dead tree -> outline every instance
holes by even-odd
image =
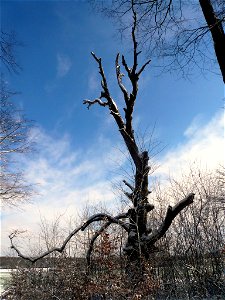
[[[120,60],[120,54],[117,54],[115,64],[116,74],[118,85],[123,95],[125,104],[123,117],[116,103],[111,95],[106,77],[103,68],[102,59],[96,56],[93,52],[91,53],[98,66],[101,79],[101,84],[102,90],[99,98],[92,100],[84,100],[83,102],[89,108],[96,104],[105,107],[113,117],[115,121],[121,136],[127,148],[135,167],[135,172],[134,185],[124,180],[123,182],[130,191],[125,193],[131,203],[131,207],[127,212],[113,217],[105,213],[93,215],[84,224],[77,228],[66,238],[61,247],[55,247],[47,251],[36,257],[30,257],[23,255],[13,242],[16,232],[10,235],[11,247],[16,251],[18,255],[32,262],[44,257],[55,251],[62,252],[72,237],[79,231],[85,230],[92,222],[104,221],[102,226],[91,239],[89,250],[87,253],[87,260],[89,265],[91,261],[91,255],[95,241],[108,226],[115,224],[122,227],[127,233],[127,240],[124,246],[124,252],[130,263],[135,262],[139,262],[141,258],[148,259],[155,244],[166,233],[175,217],[185,208],[193,202],[194,194],[192,193],[188,195],[174,206],[168,206],[164,220],[160,226],[156,229],[148,227],[148,213],[153,210],[154,206],[148,202],[149,190],[149,185],[148,178],[150,169],[149,164],[149,156],[148,151],[141,151],[136,141],[133,125],[133,114],[138,92],[138,85],[139,79],[142,73],[151,61],[149,60],[140,67],[138,67],[138,57],[141,53],[138,49],[138,43],[136,39],[137,15],[133,8],[133,24],[132,31],[133,53],[133,64],[130,68],[124,56],[121,57],[122,65],[131,83],[132,89],[129,93],[122,80],[124,75],[121,71]]]
[[[138,82],[141,74],[150,62],[149,60],[138,69],[138,57],[141,53],[138,49],[138,44],[136,38],[137,15],[133,7],[133,25],[132,30],[133,52],[133,64],[130,69],[124,56],[122,56],[122,64],[131,83],[132,91],[129,93],[122,81],[123,73],[122,75],[119,62],[120,54],[117,54],[115,65],[118,85],[123,94],[125,105],[124,109],[125,119],[122,116],[117,106],[110,93],[102,64],[102,60],[93,53],[92,54],[99,67],[99,72],[101,76],[101,82],[102,90],[99,98],[92,100],[84,100],[84,104],[88,104],[88,109],[92,105],[97,104],[108,108],[116,123],[134,164],[135,170],[134,186],[124,180],[124,184],[129,188],[130,192],[124,192],[132,204],[132,208],[128,210],[127,215],[129,220],[128,235],[127,242],[124,248],[124,251],[130,261],[135,261],[142,256],[148,258],[154,245],[165,233],[178,213],[189,204],[193,202],[194,194],[189,195],[173,207],[169,206],[163,224],[156,230],[147,227],[148,213],[154,209],[154,206],[148,202],[148,196],[150,192],[148,188],[148,178],[150,169],[149,164],[149,156],[148,151],[140,151],[136,141],[133,125],[133,116],[134,108],[138,93]],[[94,235],[93,239],[97,238]],[[105,228],[106,224],[102,226]]]
[[[16,57],[14,51],[15,53],[15,48],[18,46],[22,46],[22,43],[18,42],[16,35],[14,32],[5,32],[1,30],[0,33],[0,60],[2,64],[1,67],[4,65],[9,72],[13,72],[18,73],[19,70],[21,69],[15,57]]]

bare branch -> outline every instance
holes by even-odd
[[[131,189],[131,191],[134,191],[134,187],[125,180],[123,180],[123,183]]]
[[[97,98],[94,100],[87,100],[89,99],[83,100],[83,104],[87,104],[87,108],[89,109],[91,105],[95,104],[96,103],[100,104],[99,105],[104,107],[108,105],[108,102],[104,102],[100,100],[102,99]]]
[[[131,70],[128,66],[125,59],[124,55],[122,55],[122,63],[124,67],[128,74],[129,78],[130,78],[131,74]]]
[[[132,32],[133,48],[133,62],[132,75],[134,76],[136,73],[137,66],[138,64],[137,59],[139,53],[140,55],[140,52],[137,52],[137,48],[138,44],[136,40],[136,35],[137,19],[137,14],[134,8],[134,1],[132,1],[132,5],[133,21]]]
[[[101,84],[105,94],[104,95],[106,99],[110,102],[111,98],[110,94],[108,89],[107,82],[104,72],[104,70],[102,66],[101,58],[99,58],[93,53],[95,52],[91,52],[91,54],[94,58],[98,64],[99,68],[99,72],[102,78]]]
[[[137,73],[138,77],[139,77],[144,70],[147,65],[151,62],[151,59],[147,61],[141,68]]]
[[[92,53],[91,51],[91,54],[98,63],[101,63],[101,58],[98,58],[93,51]]]
[[[116,72],[118,84],[122,92],[123,92],[125,102],[128,106],[129,99],[129,96],[127,91],[125,87],[122,83],[122,77],[124,76],[120,71],[119,58],[120,54],[118,53],[116,57],[116,63],[115,61],[116,67]]]
[[[194,198],[195,194],[194,193],[190,193],[190,194],[175,205],[174,207],[170,206],[168,207],[166,215],[164,220],[160,227],[156,230],[152,232],[152,234],[147,237],[148,240],[150,244],[153,244],[163,236],[169,228],[171,224],[174,219],[182,210],[188,206],[193,203]]]

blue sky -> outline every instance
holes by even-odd
[[[88,111],[82,103],[83,99],[92,99],[100,95],[100,82],[96,64],[90,54],[92,50],[97,56],[101,56],[112,94],[119,106],[123,107],[122,98],[116,85],[114,63],[117,52],[125,54],[129,60],[131,46],[127,41],[123,43],[116,34],[116,26],[108,19],[92,11],[87,1],[1,1],[1,25],[4,32],[15,31],[23,46],[16,49],[16,56],[22,68],[19,74],[5,74],[12,89],[22,92],[13,99],[24,111],[28,118],[35,121],[36,127],[33,132],[40,151],[23,160],[27,179],[38,184],[39,195],[34,198],[33,204],[26,205],[23,212],[7,210],[3,213],[3,235],[20,225],[23,217],[25,228],[33,228],[38,221],[39,213],[49,217],[63,210],[79,210],[88,201],[114,203],[115,197],[111,190],[109,181],[117,180],[122,173],[118,165],[126,166],[125,157],[118,149],[122,147],[117,129],[106,109],[95,106]],[[224,93],[222,79],[219,75],[205,71],[203,76],[197,68],[193,70],[189,80],[185,80],[172,73],[161,73],[154,67],[158,61],[152,61],[140,81],[140,91],[135,113],[134,120],[138,133],[151,132],[155,124],[155,136],[166,147],[157,157],[159,168],[158,175],[188,167],[186,162],[201,161],[202,166],[215,167],[223,161],[223,105]],[[141,61],[146,61],[143,54]]]

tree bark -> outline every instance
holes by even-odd
[[[218,19],[214,11],[212,4],[210,0],[199,0],[200,5],[204,16],[210,31],[214,44],[214,48],[217,59],[221,72],[223,79],[224,84],[225,82],[225,35],[224,30],[222,25],[222,21]]]

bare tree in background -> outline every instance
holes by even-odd
[[[216,55],[216,59],[225,83],[225,35],[223,26],[225,21],[225,6],[223,0],[204,0],[194,1],[172,0],[145,0],[112,0],[109,2],[91,0],[96,9],[101,11],[110,18],[114,18],[120,24],[119,28],[122,32],[126,29],[131,27],[131,23],[129,17],[132,13],[132,5],[134,5],[138,15],[138,35],[141,42],[141,46],[145,49],[148,55],[152,58],[156,56],[163,59],[163,65],[166,70],[179,69],[184,76],[189,72],[194,64],[203,69],[212,70]],[[215,55],[212,54],[211,48],[214,48]]]
[[[27,184],[23,174],[17,166],[18,161],[21,154],[24,154],[31,150],[31,143],[29,137],[31,122],[25,118],[22,111],[19,109],[11,99],[16,93],[11,91],[8,87],[7,81],[1,73],[0,84],[0,169],[0,198],[3,205],[17,205],[22,202],[27,200],[30,196],[32,190],[31,186]],[[1,31],[0,44],[1,48],[0,57],[1,67],[5,66],[8,71],[16,72],[19,70],[19,66],[16,61],[14,54],[15,46],[19,45],[13,34],[8,34]]]
[[[185,212],[181,212],[172,225],[170,231],[160,242],[161,255],[163,255],[163,269],[161,281],[161,290],[164,285],[167,295],[167,299],[182,299],[181,294],[186,294],[188,299],[193,299],[197,297],[200,299],[212,299],[217,295],[221,295],[222,300],[225,295],[224,276],[223,272],[224,268],[224,253],[225,237],[224,233],[225,225],[225,187],[224,183],[225,177],[224,168],[220,167],[219,170],[201,170],[193,166],[188,172],[177,178],[170,179],[170,183],[161,190],[160,185],[155,190],[155,198],[159,213],[161,219],[164,208],[166,199],[171,197],[177,199],[186,194],[191,187],[196,193],[193,205]]]
[[[16,205],[27,200],[31,194],[32,189],[30,185],[27,184],[23,174],[17,166],[21,154],[25,154],[31,150],[31,144],[29,134],[31,123],[23,116],[21,112],[10,99],[10,98],[16,94],[6,89],[7,85],[3,78],[1,78],[0,87],[0,165],[1,169],[0,178],[0,197],[3,205],[7,204],[10,205]]]
[[[95,242],[100,235],[112,224],[116,224],[124,229],[127,235],[127,240],[123,250],[128,262],[127,269],[131,284],[139,282],[142,278],[144,270],[142,262],[147,260],[151,255],[155,248],[155,243],[163,237],[178,214],[193,202],[194,197],[193,193],[188,194],[174,206],[169,206],[161,223],[157,228],[152,228],[148,226],[148,222],[149,212],[153,213],[154,207],[148,200],[150,192],[148,178],[150,170],[149,163],[149,155],[148,151],[140,149],[136,141],[135,133],[133,125],[133,115],[138,93],[138,85],[139,79],[142,73],[149,64],[149,60],[139,67],[138,60],[140,53],[136,39],[137,21],[137,16],[133,6],[133,23],[132,32],[133,54],[133,62],[130,68],[124,56],[121,57],[122,65],[131,84],[131,90],[129,93],[122,80],[125,75],[121,73],[120,58],[120,54],[116,54],[115,67],[117,82],[124,99],[124,117],[111,94],[103,67],[102,59],[91,53],[98,66],[101,79],[101,88],[100,97],[93,100],[84,100],[84,104],[89,108],[95,105],[99,105],[107,109],[114,120],[121,136],[127,148],[134,166],[135,174],[132,182],[123,181],[128,190],[124,192],[130,203],[130,207],[127,211],[116,216],[112,216],[106,213],[99,213],[92,216],[83,224],[71,232],[60,247],[55,247],[35,257],[30,257],[22,254],[18,248],[14,243],[14,237],[16,237],[16,233],[10,234],[11,248],[15,250],[18,255],[32,262],[34,262],[50,254],[55,251],[59,252],[63,252],[66,246],[73,236],[81,230],[85,230],[89,225],[95,222],[103,221],[103,224],[97,232],[92,236],[87,254],[87,259],[89,266],[91,263],[91,256]]]
[[[187,209],[181,212],[174,221],[166,235],[157,243],[158,251],[152,253],[145,267],[144,281],[140,280],[139,285],[130,285],[129,276],[124,275],[126,262],[123,255],[119,250],[126,240],[126,232],[115,224],[107,228],[96,241],[93,250],[91,272],[86,272],[86,264],[80,253],[80,243],[89,244],[92,236],[104,224],[104,220],[99,223],[93,223],[87,228],[92,230],[88,239],[85,235],[89,232],[80,232],[74,237],[61,255],[55,254],[32,265],[25,261],[21,261],[21,264],[29,266],[25,269],[22,267],[12,274],[11,281],[4,295],[6,299],[15,299],[19,295],[23,295],[23,299],[36,299],[51,300],[51,298],[85,300],[104,299],[119,300],[156,299],[160,300],[167,299],[224,299],[225,294],[224,277],[224,226],[225,216],[224,211],[225,207],[224,196],[224,169],[220,168],[218,172],[214,170],[199,170],[196,166],[176,178],[171,178],[167,185],[156,182],[153,187],[154,191],[151,196],[155,206],[154,212],[148,220],[152,228],[157,227],[163,222],[166,206],[168,199],[178,200],[186,195],[192,188],[196,193],[194,203]],[[62,240],[60,232],[66,232],[65,227],[60,226],[58,217],[53,223],[42,221],[41,232],[41,242],[46,242],[48,248],[51,241],[56,245],[55,236]],[[85,210],[79,222],[84,219],[88,219],[93,212]],[[40,266],[51,267],[47,270],[39,269]],[[34,249],[42,249],[40,245]],[[72,242],[74,249],[70,249]],[[88,249],[85,245],[84,252]]]
[[[13,72],[18,72],[20,69],[20,67],[16,59],[16,57],[15,50],[17,46],[21,46],[22,44],[19,42],[18,41],[16,37],[16,34],[13,32],[8,33],[1,30],[0,35],[0,59],[1,67],[2,69],[3,65],[7,68],[8,71]]]

